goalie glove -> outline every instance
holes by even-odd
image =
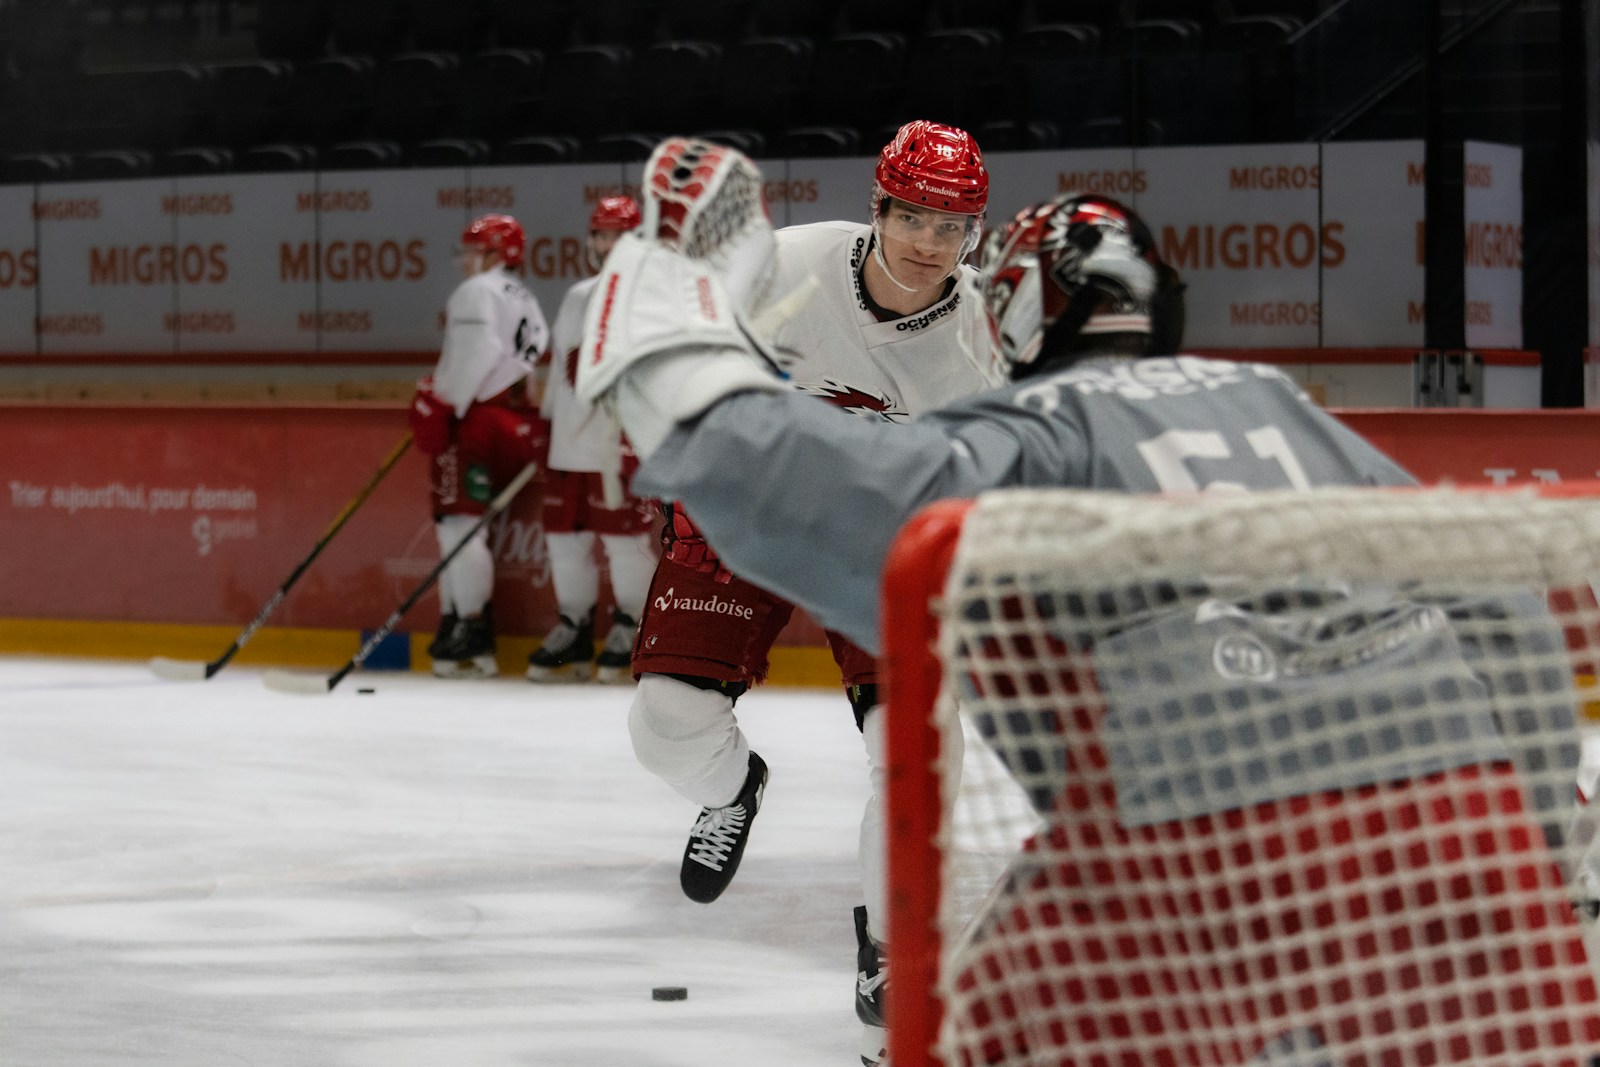
[[[783,387],[751,338],[748,327],[750,311],[770,275],[776,242],[762,202],[760,172],[734,149],[691,139],[669,138],[656,149],[645,167],[643,225],[617,240],[587,308],[577,375],[577,392],[586,402],[606,402],[642,459],[648,458],[676,423],[697,417],[727,394],[752,389],[775,390]]]

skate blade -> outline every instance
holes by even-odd
[[[463,661],[435,660],[432,665],[432,672],[436,677],[450,679],[473,679],[492,678],[498,676],[498,666],[494,658],[486,655]]]
[[[860,1049],[862,1067],[890,1067],[887,1051],[887,1030],[881,1027],[864,1024]]]
[[[634,680],[631,667],[599,666],[596,672],[596,681],[601,684],[613,685],[632,684]]]
[[[528,680],[538,684],[567,684],[588,682],[594,678],[594,667],[591,662],[565,664],[557,667],[546,667],[529,664],[525,674]]]

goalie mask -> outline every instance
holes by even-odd
[[[526,243],[523,227],[511,216],[499,214],[484,215],[473,221],[463,233],[460,242],[460,252],[494,252],[499,254],[506,267],[516,270],[523,265]]]
[[[641,222],[641,213],[637,203],[631,196],[621,195],[599,199],[591,214],[588,226],[588,238],[585,249],[586,264],[592,273],[598,273],[615,236],[607,238],[599,236],[606,234],[615,235],[635,229]]]
[[[752,162],[736,149],[702,140],[678,137],[662,141],[646,163],[642,185],[643,211],[641,235],[710,267],[739,308],[748,312],[771,272],[776,242],[763,200],[762,176]]]
[[[1152,232],[1130,208],[1108,197],[1070,194],[1024,209],[986,243],[982,265],[982,291],[997,349],[1015,379],[1051,363],[1059,367],[1064,356],[1100,349],[1141,355],[1173,353],[1180,346],[1183,327],[1182,284],[1175,271],[1160,259]]]
[[[966,130],[918,119],[901,127],[879,154],[871,193],[870,214],[876,240],[874,254],[885,274],[900,288],[909,288],[894,278],[884,261],[882,251],[883,223],[895,200],[926,209],[963,217],[965,228],[955,261],[958,265],[976,246],[982,231],[989,181],[977,143]]]

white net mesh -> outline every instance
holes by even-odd
[[[1600,1057],[1600,1000],[1583,942],[1584,865],[1594,832],[1581,803],[1583,699],[1600,627],[1589,577],[1600,576],[1600,502],[1498,494],[1343,490],[1168,502],[1124,495],[1018,491],[985,498],[968,517],[941,608],[942,728],[968,732],[965,769],[946,767],[939,993],[945,1011],[937,1048],[944,1064],[1050,1064],[1065,1067],[1429,1067],[1597,1067]]]

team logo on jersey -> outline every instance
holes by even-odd
[[[807,394],[819,397],[849,412],[884,421],[899,423],[909,420],[909,413],[898,407],[894,400],[882,393],[875,394],[829,379],[823,379],[818,383],[796,383],[796,387]]]
[[[656,609],[663,612],[672,610],[696,612],[730,616],[747,620],[752,619],[754,614],[753,608],[733,600],[714,595],[709,598],[677,597],[674,587],[670,587],[667,591],[656,598],[653,603]]]

